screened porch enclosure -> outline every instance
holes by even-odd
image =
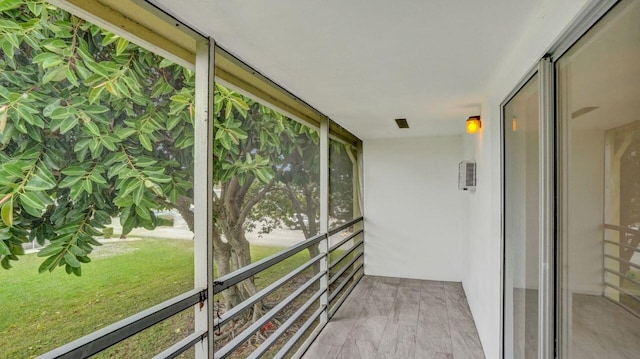
[[[640,7],[634,0],[594,0],[410,2],[348,2],[153,0],[0,0],[0,295],[0,357],[85,358],[443,358],[634,358],[640,356],[640,217],[638,190],[640,128],[638,114],[640,35]],[[477,131],[464,130],[468,120],[476,119]],[[476,172],[460,173],[461,162]]]

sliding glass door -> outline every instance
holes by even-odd
[[[600,358],[615,359],[640,358],[640,59],[640,1],[624,0],[613,6],[612,2],[592,2],[591,7],[539,65],[537,73],[529,78],[503,105],[503,225],[504,243],[503,358]]]
[[[539,230],[538,226],[539,218],[539,81],[536,73],[503,108],[504,160],[504,249],[505,253],[504,274],[504,304],[505,358],[537,358],[538,342],[538,314]]]
[[[556,63],[558,121],[560,138],[559,157],[561,168],[559,185],[562,195],[558,204],[561,213],[559,247],[561,270],[559,274],[559,334],[561,338],[562,358],[640,358],[640,120],[640,2],[628,0],[618,4],[563,55]]]

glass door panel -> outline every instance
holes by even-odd
[[[562,233],[559,245],[562,263],[560,277],[560,324],[561,350],[564,358],[640,358],[640,198],[640,60],[640,1],[622,1],[604,17],[557,62],[556,71],[558,78],[558,105],[561,145],[560,150],[562,169],[560,174]]]
[[[538,342],[538,317],[539,205],[539,83],[537,73],[507,104],[504,108],[504,242],[504,358],[537,358]]]

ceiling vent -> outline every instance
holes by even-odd
[[[395,119],[395,121],[397,125],[400,129],[404,129],[409,128],[409,126],[407,120],[403,118],[398,118],[400,119]]]

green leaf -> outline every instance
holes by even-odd
[[[71,245],[68,250],[76,256],[86,256],[87,254],[87,252],[75,245]]]
[[[101,114],[109,111],[109,108],[105,106],[99,105],[91,105],[84,108],[85,112],[92,114]]]
[[[80,267],[73,267],[72,270],[73,274],[78,277],[81,277],[82,275],[82,267],[78,266]]]
[[[65,76],[68,81],[74,86],[77,87],[79,84],[77,77],[74,72],[67,68],[65,72]]]
[[[72,115],[70,116],[61,122],[60,127],[60,133],[63,134],[69,131],[74,128],[77,124],[77,119]]]
[[[56,266],[58,262],[59,258],[56,256],[52,256],[48,258],[39,266],[38,273],[43,273],[46,271],[52,271]]]
[[[81,266],[81,264],[77,259],[75,255],[69,251],[67,251],[64,256],[64,259],[66,263],[72,267],[76,268]]]
[[[87,129],[92,135],[96,136],[100,136],[100,131],[98,127],[95,123],[91,122],[85,122],[84,124]]]
[[[145,220],[151,220],[151,218],[150,211],[146,208],[142,206],[135,206],[136,214],[141,218]]]
[[[88,100],[89,98],[89,103],[92,104],[98,101],[99,101],[101,95],[105,88],[104,86],[100,86],[100,87],[93,87],[89,93]]]
[[[91,179],[90,178],[86,178],[83,183],[83,189],[84,189],[86,193],[91,194],[92,192],[92,188],[93,188]]]
[[[119,128],[115,133],[117,137],[123,140],[136,133],[136,130],[132,128],[128,127],[126,128]]]
[[[0,1],[0,11],[5,11],[14,9],[18,8],[24,4],[24,0],[4,0]]]
[[[122,54],[126,49],[129,43],[130,42],[123,38],[119,38],[116,45],[116,56],[118,56]]]
[[[63,65],[59,67],[55,68],[52,70],[50,70],[43,76],[42,81],[43,84],[46,84],[50,82],[57,82],[61,81],[66,78],[66,69]]]
[[[11,198],[2,206],[1,213],[2,220],[5,225],[9,227],[13,226],[13,199]]]
[[[31,192],[26,192],[19,195],[19,198],[23,208],[26,212],[35,217],[40,218],[42,215],[42,211],[45,207],[40,201],[35,193]]]
[[[8,20],[0,20],[0,28],[11,31],[14,30],[20,31],[21,29],[21,27],[16,23],[12,21]],[[0,7],[2,7],[1,4]]]
[[[140,133],[138,137],[140,142],[144,148],[148,150],[148,151],[152,151],[153,149],[151,142],[148,135],[144,134],[145,133]]]
[[[12,254],[9,248],[2,239],[1,241],[0,239],[0,256],[5,255],[10,255]]]
[[[169,132],[170,131],[180,122],[181,118],[178,116],[168,117],[166,124],[166,128]]]
[[[8,111],[5,109],[7,108],[6,106],[2,106],[1,108],[0,106],[0,134],[4,134],[3,133],[6,127],[8,117]]]
[[[145,190],[145,186],[141,185],[140,185],[134,190],[133,195],[133,199],[136,206],[139,206],[142,201],[142,200],[144,197]]]
[[[26,190],[31,191],[43,191],[51,189],[56,186],[56,182],[50,171],[41,167],[39,167],[35,174],[25,187]]]
[[[8,270],[12,268],[9,261],[10,260],[9,256],[5,256],[0,262],[0,265],[3,269]]]
[[[53,243],[40,250],[37,255],[39,257],[45,257],[59,254],[63,249],[63,244],[61,243]]]
[[[103,176],[95,171],[93,171],[89,177],[91,180],[92,181],[99,184],[105,184],[108,182],[102,177]]]
[[[22,177],[24,173],[24,172],[20,163],[14,162],[12,163],[8,163],[4,164],[3,169],[11,175],[17,177]]]
[[[35,56],[32,60],[32,62],[37,63],[42,63],[46,61],[54,61],[60,59],[60,55],[46,52],[47,53],[41,53]]]
[[[86,167],[79,165],[75,166],[71,166],[63,170],[62,173],[69,176],[81,176],[85,175],[87,171]]]

